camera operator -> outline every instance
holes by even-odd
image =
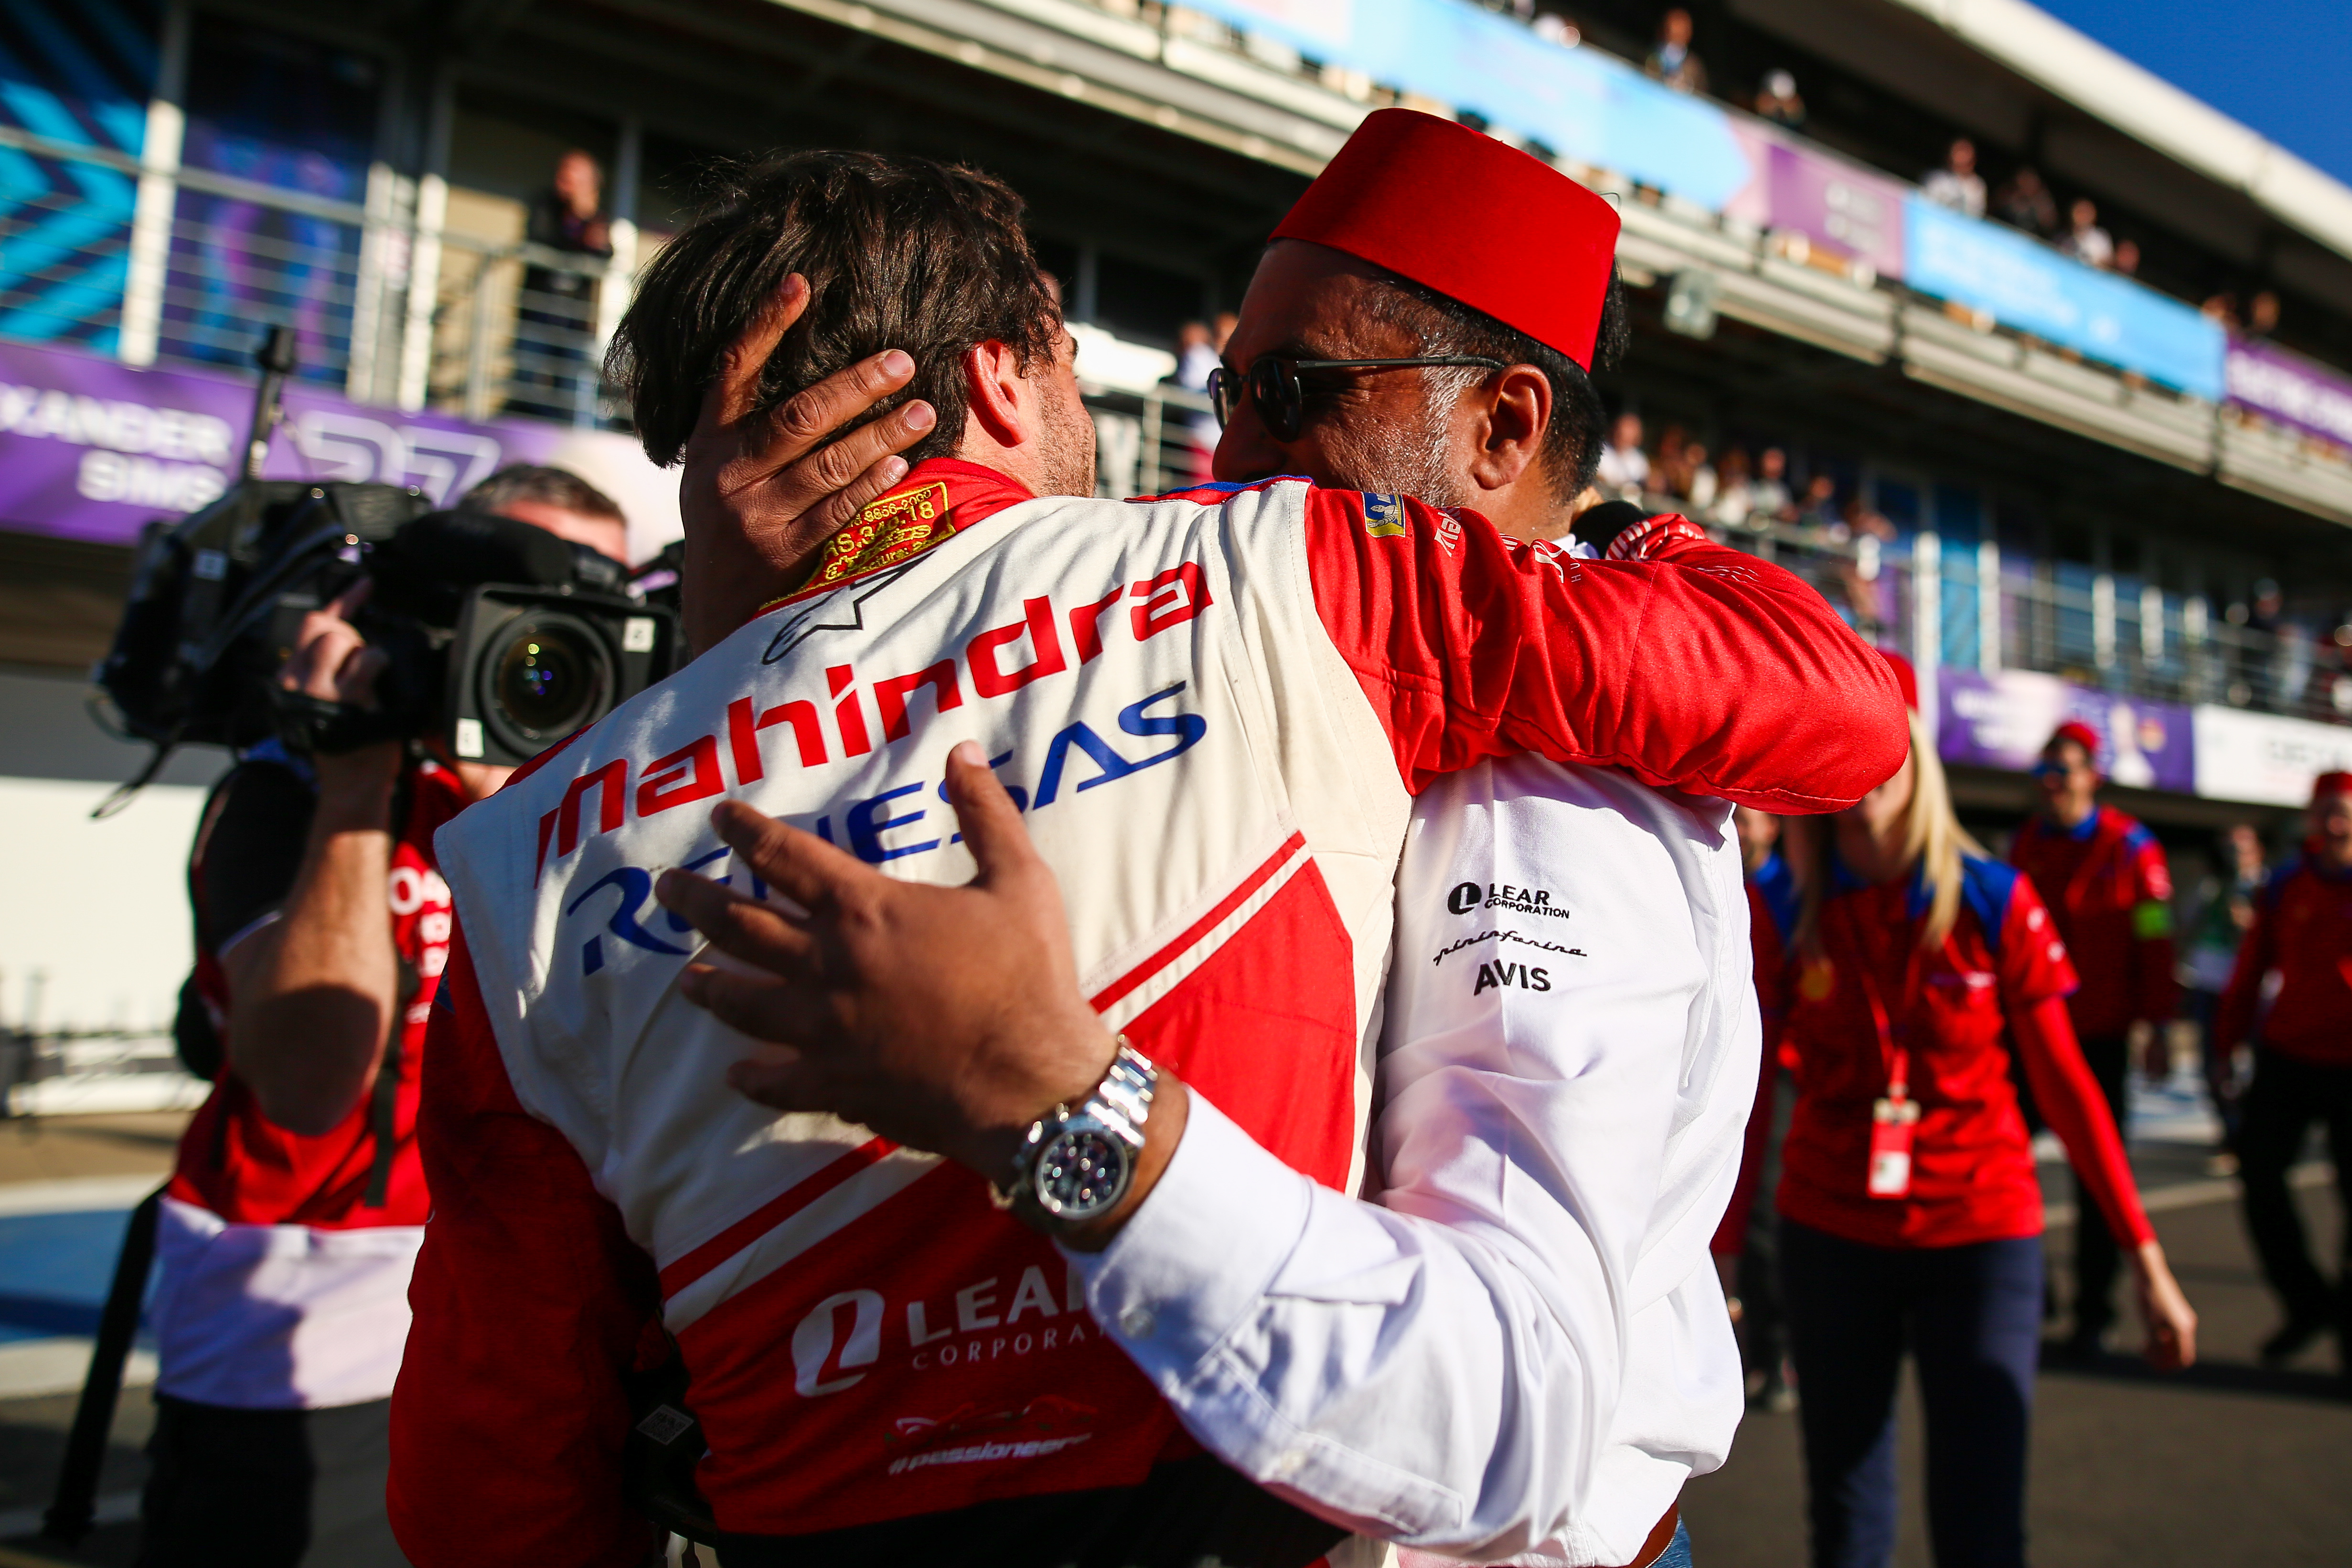
[[[306,758],[273,740],[245,752],[208,800],[189,867],[199,955],[194,988],[224,1049],[214,1091],[185,1133],[158,1226],[162,1276],[152,1315],[161,1363],[139,1562],[146,1568],[231,1562],[257,1568],[309,1562],[353,1568],[403,1563],[383,1516],[388,1401],[408,1331],[407,1282],[430,1205],[414,1137],[420,1048],[449,937],[449,893],[434,863],[433,833],[464,807],[495,790],[511,769],[455,760],[432,741],[388,740]],[[627,525],[616,505],[575,476],[551,467],[509,467],[465,496],[460,509],[497,513],[624,559]],[[278,684],[315,698],[370,709],[385,659],[352,622],[371,588],[366,580],[304,618]]]

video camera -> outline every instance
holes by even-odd
[[[379,740],[438,737],[456,759],[520,764],[668,674],[680,644],[675,608],[642,594],[623,565],[530,525],[488,514],[433,509],[418,490],[383,484],[262,480],[258,476],[293,360],[290,333],[275,327],[257,357],[263,371],[244,479],[209,507],[178,520],[154,519],[142,532],[121,626],[94,676],[124,734],[153,743],[157,755],[125,793],[151,779],[174,747],[188,742],[245,749],[274,736],[297,753],[335,753]],[[374,586],[352,624],[389,662],[375,684],[377,706],[363,709],[280,690],[278,678],[306,617],[365,579]]]

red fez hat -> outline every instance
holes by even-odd
[[[2058,726],[2045,744],[2043,750],[2061,742],[2071,741],[2082,747],[2090,761],[2095,766],[2099,758],[2101,744],[2097,732],[2088,724],[2079,719],[2070,719]]]
[[[2332,770],[2318,775],[2315,779],[2313,789],[2313,804],[2316,805],[2326,797],[2336,794],[2352,794],[2352,771]]]
[[[1894,674],[1906,706],[1914,713],[1920,711],[1916,672],[1911,661],[1902,654],[1887,649],[1881,648],[1876,650],[1885,661]]]
[[[1273,238],[1306,240],[1342,251],[1452,298],[1538,340],[1590,371],[1621,221],[1610,203],[1545,163],[1505,143],[1447,120],[1410,110],[1384,109],[1369,115],[1276,229]]]

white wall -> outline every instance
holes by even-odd
[[[143,761],[146,748],[114,741],[84,711],[82,681],[47,673],[0,672],[0,1021],[21,1028],[35,999],[34,974],[42,974],[36,1022],[41,1029],[168,1029],[179,988],[194,959],[184,869],[207,783],[226,763],[222,752],[191,749],[118,815],[103,822],[89,820],[90,810]]]

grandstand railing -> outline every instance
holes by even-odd
[[[1948,541],[1928,532],[1889,542],[1827,521],[1727,521],[1699,516],[1723,542],[1777,561],[1816,587],[1846,621],[1874,643],[1902,651],[1920,664],[1993,674],[2005,670],[2036,671],[2114,695],[2185,706],[2210,704],[2340,725],[2352,723],[2352,627],[2326,628],[2263,617],[2256,605],[2224,604],[2077,563],[2010,554],[1988,543]],[[1650,496],[1643,503],[1657,509],[1682,509],[1669,498]]]

